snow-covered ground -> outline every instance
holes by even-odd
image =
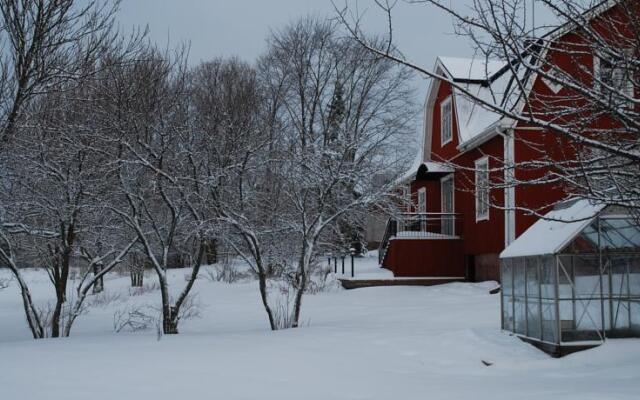
[[[200,279],[196,285],[201,311],[201,318],[183,321],[180,335],[158,337],[154,329],[133,333],[113,333],[113,314],[136,304],[157,304],[159,293],[150,286],[145,293],[130,295],[128,278],[114,275],[105,282],[107,295],[78,320],[70,339],[29,340],[15,285],[0,291],[0,400],[145,399],[493,399],[637,399],[640,392],[640,340],[611,340],[599,348],[558,359],[554,359],[499,330],[499,296],[487,293],[495,284],[452,284],[430,287],[379,287],[346,291],[338,288],[306,297],[303,312],[307,326],[300,329],[271,332],[260,304],[256,282],[228,284]],[[27,274],[38,301],[45,301],[48,295],[46,275],[31,270]],[[175,285],[184,283],[185,270],[172,270],[171,279]],[[153,280],[150,274],[146,280],[149,285]],[[483,360],[493,364],[485,367]]]

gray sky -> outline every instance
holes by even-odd
[[[236,55],[248,61],[253,61],[265,48],[265,40],[271,29],[279,29],[295,19],[309,14],[330,17],[335,16],[331,0],[124,0],[122,4],[119,19],[123,29],[138,25],[149,25],[152,40],[162,45],[189,41],[191,45],[190,57],[192,63],[218,56]],[[433,8],[399,2],[394,15],[395,42],[409,59],[431,68],[437,55],[455,56],[469,56],[471,51],[464,38],[454,37],[451,19]],[[372,33],[384,33],[386,28],[384,16],[371,0],[358,0],[360,12],[365,12],[366,30]],[[344,0],[337,0],[337,4],[344,4]],[[356,5],[355,1],[351,0],[350,5]]]
[[[266,49],[265,41],[271,30],[277,30],[298,18],[309,15],[316,15],[334,18],[335,13],[331,0],[123,0],[119,16],[119,22],[124,30],[137,26],[149,26],[151,39],[162,46],[174,46],[183,42],[190,42],[190,62],[194,64],[214,57],[235,55],[251,63]],[[449,56],[466,57],[474,55],[471,47],[465,38],[458,37],[453,34],[453,21],[449,16],[431,6],[411,5],[399,0],[394,11],[394,42],[409,60],[431,69],[437,56]],[[386,34],[387,24],[386,16],[375,4],[373,0],[348,0],[351,7],[358,6],[359,14],[363,15],[364,29],[367,33]],[[416,100],[422,104],[427,88],[427,81],[416,76]],[[416,121],[418,136],[421,120],[419,116]],[[463,6],[465,0],[455,0],[457,6]],[[336,4],[344,5],[345,0],[336,0]]]

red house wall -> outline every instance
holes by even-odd
[[[556,94],[541,79],[536,79],[528,98],[537,118],[549,120],[562,125],[593,117],[586,106],[586,100],[573,90],[564,87]],[[515,130],[515,163],[534,160],[546,161],[553,160],[564,161],[576,159],[577,153],[582,150],[580,146],[570,145],[567,138],[557,133],[544,130],[534,130],[520,123]],[[591,45],[585,40],[585,36],[572,31],[567,33],[556,40],[552,50],[547,55],[548,64],[553,65],[588,85],[593,84],[592,77],[594,63]],[[560,184],[547,184],[543,185],[518,186],[515,189],[515,199],[518,206],[534,210],[539,214],[544,214],[557,202],[567,197],[568,194]],[[600,17],[592,20],[591,24],[601,35],[612,43],[618,40],[610,35],[611,27],[602,20],[616,20],[616,35],[632,37],[633,33],[624,22],[629,15],[617,6],[607,11]],[[516,211],[516,236],[520,235],[539,218],[533,214],[525,211]],[[520,169],[515,172],[518,180],[532,182],[551,172],[552,168],[542,168],[536,170]],[[607,115],[592,122],[592,126],[600,128],[611,128],[616,125]],[[628,4],[636,9],[629,8],[629,12],[640,13],[640,3]],[[572,108],[577,110],[572,113],[567,113]],[[560,109],[563,113],[553,112]]]
[[[463,240],[444,240],[392,239],[386,256],[383,265],[392,271],[396,277],[414,277],[418,276],[441,277],[465,277],[463,246]]]
[[[473,256],[476,279],[498,279],[498,254],[505,248],[505,212],[496,208],[491,208],[488,220],[475,222],[474,171],[475,161],[483,156],[489,156],[490,169],[500,169],[504,156],[504,145],[502,136],[496,136],[474,149],[461,153],[457,148],[459,144],[457,118],[453,118],[453,140],[441,146],[440,131],[440,103],[453,93],[449,84],[441,82],[438,87],[432,114],[431,160],[436,161],[451,161],[460,166],[455,172],[455,212],[463,215],[463,241],[459,245],[465,256]],[[514,155],[516,163],[535,160],[573,160],[580,149],[569,145],[567,139],[554,133],[528,127],[519,123],[514,130]],[[555,50],[546,55],[549,62],[572,75],[589,81],[591,75],[580,68],[593,68],[593,61],[590,46],[583,41],[585,37],[570,31],[556,41]],[[463,268],[467,260],[452,254],[447,255],[433,246],[443,246],[443,241],[403,241],[402,251],[395,249],[390,261],[395,264],[406,263],[408,271],[418,271],[417,265],[421,265],[425,250],[429,248],[437,265],[447,257],[454,269]],[[553,205],[567,196],[565,189],[557,184],[518,185],[515,189],[515,203],[517,207],[535,210],[537,214],[546,213]],[[542,117],[557,118],[560,113],[549,112],[549,104],[559,107],[574,107],[581,102],[566,88],[555,94],[540,78],[534,82],[529,98],[535,113]],[[411,190],[415,204],[418,188],[427,187],[427,212],[441,212],[440,180],[412,182]],[[515,233],[518,237],[538,219],[537,215],[519,209],[515,214]],[[538,169],[517,169],[516,178],[522,182],[534,182],[553,171],[548,166]],[[504,203],[504,191],[492,188],[490,195],[493,203],[499,206]],[[566,115],[553,122],[561,123],[585,117],[579,113]],[[615,7],[605,13],[606,17],[614,16],[622,21],[620,9]],[[611,119],[604,117],[594,123],[600,127],[611,126]],[[491,172],[491,181],[503,182],[502,171]],[[592,24],[600,31],[604,30],[597,19]],[[631,35],[629,30],[620,25],[619,31]],[[567,55],[566,49],[573,50],[571,55]],[[640,11],[640,1],[636,5]]]
[[[497,255],[504,247],[504,212],[496,208],[490,208],[489,219],[475,222],[475,174],[472,170],[475,166],[475,161],[485,156],[489,157],[489,169],[499,168],[503,160],[504,144],[501,136],[495,137],[476,148],[463,153],[458,150],[459,140],[458,135],[454,133],[453,140],[445,145],[441,145],[441,133],[440,104],[452,93],[450,84],[444,83],[440,84],[434,105],[432,125],[431,159],[435,161],[450,161],[460,166],[454,175],[455,197],[454,195],[455,212],[461,214],[463,219],[463,251],[465,256],[474,256],[475,278],[479,280],[492,279],[498,279],[498,270]],[[427,207],[429,212],[441,212],[441,200],[440,181],[429,183],[427,187]],[[493,201],[498,204],[503,205],[504,194],[502,189],[492,189],[490,195]],[[495,171],[490,174],[492,180],[497,182],[502,180],[502,171]],[[453,131],[458,132],[457,117],[454,106]],[[463,258],[460,262],[463,266],[467,263]]]

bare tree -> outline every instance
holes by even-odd
[[[336,9],[343,24],[360,44],[372,53],[411,68],[430,78],[446,82],[472,101],[521,125],[537,130],[535,135],[520,135],[514,139],[528,147],[534,155],[525,161],[513,163],[498,160],[509,173],[507,179],[491,182],[491,187],[506,188],[521,185],[561,185],[569,196],[578,196],[621,207],[637,213],[640,206],[640,120],[639,116],[640,54],[640,5],[635,1],[620,0],[604,1],[558,0],[540,0],[536,2],[539,15],[554,15],[553,21],[535,25],[531,19],[530,4],[523,0],[473,0],[468,7],[461,4],[437,0],[412,0],[407,3],[439,10],[453,19],[457,33],[469,39],[475,47],[478,63],[488,65],[493,60],[503,61],[503,68],[498,72],[486,70],[485,82],[492,82],[499,76],[509,76],[510,87],[497,90],[490,85],[490,96],[479,96],[467,84],[450,79],[410,61],[395,50],[392,43],[394,2],[377,1],[378,5],[388,18],[389,28],[386,42],[382,44],[367,40],[361,29],[360,18],[349,6]],[[545,151],[544,141],[556,141],[564,151],[551,154]],[[550,93],[533,90],[534,83],[541,81],[550,88]],[[541,209],[524,207],[525,211],[539,215]]]
[[[112,9],[94,2],[81,10],[71,2],[6,2],[1,5],[15,19],[14,34],[23,35],[19,40],[27,41],[27,56],[31,61],[22,66],[26,87],[18,83],[16,96],[23,102],[9,114],[6,131],[16,132],[0,153],[0,249],[0,261],[8,265],[20,288],[27,321],[34,338],[68,336],[89,292],[104,275],[121,262],[134,241],[119,234],[114,224],[115,217],[108,207],[117,170],[102,148],[105,142],[105,130],[96,117],[103,96],[95,91],[99,81],[99,74],[111,63],[105,56],[118,54],[120,62],[136,53],[142,37],[136,34],[125,41],[111,31]],[[21,267],[44,267],[55,290],[55,303],[49,310],[40,310],[34,303],[27,283],[21,273]],[[76,289],[77,298],[70,302],[68,286],[72,269],[81,267],[84,259],[88,267]],[[91,276],[92,267],[99,262],[102,268]],[[21,32],[27,27],[36,33]]]
[[[273,171],[281,186],[280,195],[284,202],[279,217],[288,231],[295,247],[296,266],[290,279],[294,291],[292,313],[290,320],[293,328],[299,326],[303,295],[307,289],[310,277],[310,268],[316,258],[333,239],[326,234],[344,218],[383,204],[392,197],[389,185],[378,186],[373,178],[380,173],[398,173],[405,160],[394,157],[397,149],[405,147],[411,133],[415,107],[412,102],[412,92],[409,86],[410,72],[378,56],[373,56],[351,40],[340,38],[333,23],[307,17],[270,37],[267,57],[269,64],[264,68],[265,82],[276,83],[267,90],[278,94],[276,113],[278,120],[279,145],[273,156],[278,161]]]
[[[136,235],[149,263],[156,273],[160,287],[164,334],[177,334],[182,307],[186,302],[196,280],[210,239],[210,192],[207,182],[214,177],[205,174],[206,138],[193,128],[189,99],[188,71],[185,64],[185,52],[180,51],[173,58],[149,46],[146,54],[135,62],[112,70],[110,79],[104,89],[111,105],[105,115],[112,132],[110,152],[118,164],[118,196],[111,209],[120,216],[123,223]],[[174,299],[170,291],[168,268],[189,267],[191,272],[185,285]]]
[[[268,297],[268,280],[274,265],[273,249],[276,242],[275,237],[284,240],[278,219],[281,202],[279,198],[279,184],[273,175],[274,149],[278,147],[275,114],[272,103],[268,101],[279,95],[261,89],[255,69],[236,59],[225,60],[217,59],[198,66],[192,74],[192,100],[195,112],[195,126],[202,136],[201,146],[205,151],[198,168],[207,179],[203,184],[211,194],[212,216],[226,235],[220,237],[233,251],[247,263],[258,278],[262,303],[267,314],[271,329],[278,329]]]
[[[4,245],[0,252],[0,257],[9,267],[19,284],[28,321],[34,338],[68,336],[74,321],[81,311],[87,294],[104,275],[120,263],[134,242],[126,244],[126,239],[120,237],[113,226],[114,216],[106,206],[114,181],[114,168],[102,153],[95,151],[101,145],[100,132],[89,112],[95,105],[93,94],[86,89],[92,86],[86,83],[75,83],[73,88],[62,88],[43,97],[29,106],[30,122],[20,128],[20,137],[16,137],[8,146],[10,152],[2,157],[3,168],[1,178],[5,185],[0,200],[4,212],[0,219],[0,236]],[[55,303],[46,319],[33,303],[28,287],[20,271],[21,266],[44,267],[55,290]],[[74,267],[79,267],[82,254],[89,264],[77,289],[78,297],[70,304],[68,296],[69,275]],[[104,266],[90,277],[96,262]],[[100,245],[104,235],[109,236],[106,244]]]
[[[11,138],[25,106],[38,96],[64,83],[76,80],[87,70],[77,63],[79,53],[89,61],[103,51],[104,46],[113,40],[113,32],[112,28],[119,1],[104,1],[94,0],[83,2],[72,0],[5,0],[0,3],[0,49],[2,49],[0,59],[0,144]]]

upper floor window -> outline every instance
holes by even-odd
[[[452,99],[450,95],[442,102],[440,107],[441,125],[441,146],[452,141],[453,134],[452,115]]]
[[[405,210],[405,212],[410,213],[411,211],[411,194],[410,187],[408,186],[402,186],[401,188],[403,205]]]
[[[476,221],[486,220],[489,219],[490,192],[489,181],[489,162],[488,157],[483,157],[475,161],[475,189],[476,197],[475,201],[476,217]]]
[[[426,213],[426,188],[423,187],[418,189],[418,212],[421,213]]]
[[[594,55],[594,69],[595,85],[601,92],[605,93],[609,90],[606,87],[613,89],[610,94],[619,93],[630,97],[634,97],[633,68],[629,65],[629,61],[622,59],[618,59],[600,54]],[[628,52],[630,56],[633,53]]]

